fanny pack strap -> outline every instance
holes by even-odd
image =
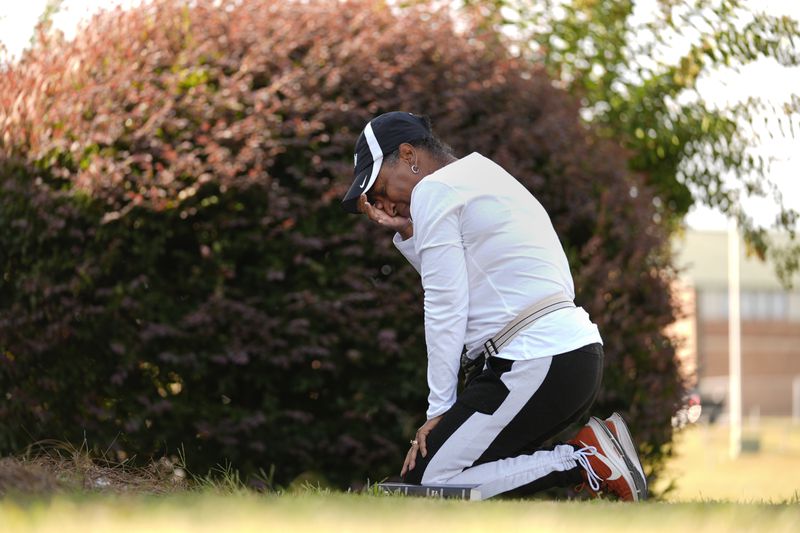
[[[483,343],[483,350],[474,358],[468,359],[479,359],[482,354],[487,357],[492,356],[497,356],[501,349],[517,336],[520,332],[540,318],[548,314],[558,310],[570,307],[575,307],[574,301],[562,292],[545,298],[537,302],[525,309],[520,313],[495,336]]]

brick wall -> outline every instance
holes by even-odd
[[[756,321],[742,321],[742,408],[745,415],[757,409],[762,415],[787,416],[792,414],[792,384],[794,379],[800,376],[800,323],[787,321],[778,322]],[[728,351],[728,323],[722,320],[704,320],[697,323],[697,360],[700,389],[704,393],[712,396],[725,397],[727,393]]]

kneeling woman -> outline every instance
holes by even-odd
[[[394,244],[420,273],[424,292],[425,333],[428,361],[429,405],[426,422],[417,430],[401,471],[407,483],[477,485],[485,498],[520,487],[533,490],[586,483],[592,492],[608,491],[626,500],[646,499],[647,487],[630,435],[619,415],[605,422],[592,418],[571,441],[545,449],[541,445],[584,416],[593,403],[601,382],[604,347],[597,327],[583,309],[574,305],[574,286],[566,256],[544,207],[512,176],[494,162],[475,152],[459,160],[432,132],[428,119],[403,112],[390,112],[369,121],[356,143],[355,179],[342,203],[347,212],[362,212],[378,224],[395,231]],[[457,396],[458,372],[462,356],[477,369],[476,375]]]

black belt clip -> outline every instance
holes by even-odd
[[[482,372],[486,359],[486,352],[481,352],[478,356],[473,359],[468,358],[466,354],[466,347],[461,354],[461,367],[464,377],[464,383],[465,387],[469,385],[470,382]]]

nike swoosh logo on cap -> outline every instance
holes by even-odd
[[[606,457],[602,454],[598,452],[594,457],[598,458],[602,462],[608,467],[610,471],[610,475],[604,479],[607,481],[612,481],[618,479],[622,476],[622,471],[612,462]],[[584,446],[591,446],[584,442],[580,441]]]
[[[360,183],[360,188],[364,188],[367,181],[368,176],[365,176],[365,177],[361,184]]]

